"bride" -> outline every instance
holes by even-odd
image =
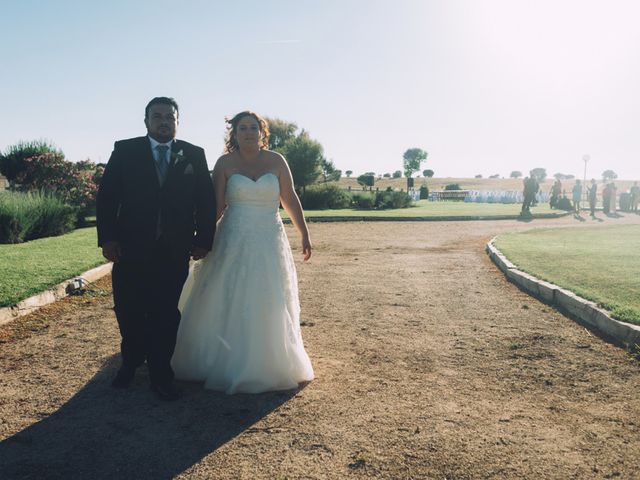
[[[229,120],[226,153],[218,160],[214,170],[214,187],[216,192],[218,225],[212,251],[205,259],[194,264],[183,289],[179,307],[182,313],[172,365],[178,379],[204,382],[205,388],[232,393],[254,393],[295,388],[300,382],[313,380],[314,374],[310,361],[304,349],[300,328],[297,277],[291,250],[278,210],[281,202],[302,237],[302,251],[305,262],[311,255],[311,242],[299,200],[294,190],[292,176],[285,159],[279,154],[267,149],[269,132],[266,121],[253,112],[244,111]]]

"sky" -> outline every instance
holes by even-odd
[[[65,152],[67,159],[107,162],[115,140],[144,135],[144,105],[155,96],[173,96],[181,106],[178,137],[204,147],[211,167],[222,152],[226,118],[246,109],[296,123],[324,146],[324,155],[343,171],[384,173],[402,170],[402,155],[408,148],[423,148],[429,155],[421,169],[433,169],[437,177],[506,176],[515,170],[526,173],[534,167],[546,168],[547,172],[569,174],[599,178],[604,170],[613,169],[621,179],[640,179],[640,11],[640,2],[631,0],[379,0],[166,1],[0,0],[2,23],[0,31],[0,93],[4,108],[0,120],[0,151],[21,140],[48,139]]]

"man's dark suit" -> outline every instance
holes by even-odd
[[[215,198],[203,148],[178,140],[173,141],[170,165],[164,183],[160,183],[149,138],[145,136],[116,142],[102,179],[97,198],[98,244],[102,246],[111,241],[117,241],[121,249],[121,259],[114,264],[112,276],[115,310],[122,338],[121,350],[124,369],[134,369],[147,360],[152,384],[160,385],[170,383],[174,375],[169,363],[174,350],[180,315],[177,306],[181,290],[188,273],[189,254],[192,245],[211,250],[215,227]]]

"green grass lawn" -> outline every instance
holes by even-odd
[[[0,245],[0,307],[11,306],[24,299],[105,262],[97,245],[96,228],[85,228],[76,230],[68,234],[56,237],[50,237],[19,244],[6,244]]]
[[[500,235],[495,242],[496,247],[504,253],[506,257],[520,269],[571,291],[584,298],[594,301],[610,311],[616,319],[640,325],[640,225],[625,225],[608,227],[577,228],[537,229],[524,232]]]
[[[305,217],[402,217],[406,218],[417,217],[436,217],[447,216],[456,217],[479,216],[502,216],[506,215],[515,216],[519,215],[521,208],[521,204],[501,204],[453,202],[452,201],[432,202],[425,200],[416,201],[416,206],[402,209],[374,210],[341,209],[333,210],[305,210]],[[551,213],[564,213],[561,211],[551,210],[547,204],[542,204],[531,209],[532,214]],[[282,216],[286,218],[286,213],[281,211]]]

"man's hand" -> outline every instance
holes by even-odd
[[[103,244],[102,249],[102,253],[105,258],[110,261],[116,263],[120,260],[121,254],[121,250],[119,242],[115,241],[110,241]]]
[[[192,246],[191,251],[191,256],[194,260],[198,260],[202,259],[206,257],[209,251],[209,250],[206,249],[202,247],[196,246]]]

